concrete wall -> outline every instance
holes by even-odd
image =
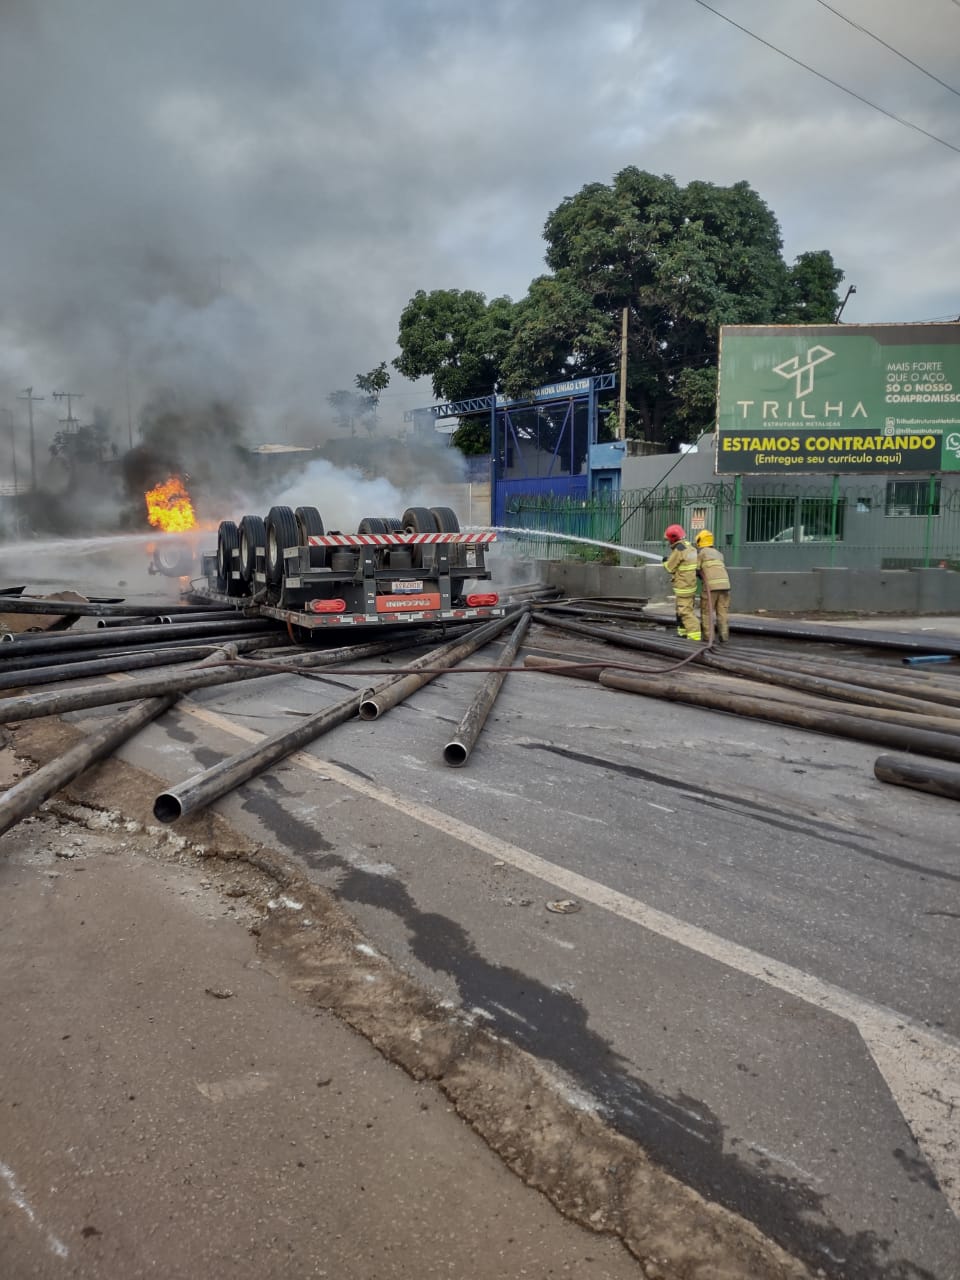
[[[886,571],[837,568],[815,568],[806,572],[766,572],[744,567],[730,569],[732,608],[739,612],[754,612],[761,609],[773,612],[851,612],[909,614],[960,613],[960,573],[941,569],[917,569]],[[661,566],[611,567],[594,562],[541,560],[532,563],[530,579],[537,577],[573,596],[617,598],[645,598],[655,603],[669,599],[669,581]]]

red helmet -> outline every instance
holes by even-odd
[[[672,524],[665,529],[664,537],[668,542],[673,543],[685,539],[686,535],[683,527],[677,524]]]

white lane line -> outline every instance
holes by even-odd
[[[810,974],[686,922],[461,821],[367,781],[331,763],[298,751],[290,759],[309,771],[449,836],[472,849],[507,863],[570,896],[586,901],[701,955],[842,1018],[856,1026],[953,1210],[960,1218],[960,1042],[944,1034],[937,1033],[887,1007],[869,1001]],[[267,735],[234,723],[222,715],[181,700],[178,710],[246,742],[257,742]]]
[[[0,1162],[0,1176],[7,1186],[10,1200],[14,1206],[23,1212],[32,1225],[36,1226],[44,1235],[47,1246],[56,1256],[65,1259],[70,1255],[66,1246],[51,1232],[42,1226],[33,1208],[18,1185],[16,1178],[11,1168],[3,1162]]]

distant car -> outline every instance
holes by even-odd
[[[791,526],[782,530],[768,541],[775,543],[793,542],[832,541],[831,531],[804,526],[799,526],[799,534],[795,538],[795,528]]]

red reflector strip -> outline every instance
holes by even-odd
[[[497,593],[479,593],[477,594],[471,594],[466,597],[466,602],[469,607],[479,607],[492,606],[498,603],[499,597]]]
[[[316,599],[309,602],[308,607],[311,612],[318,613],[343,613],[346,609],[346,602],[342,599],[337,598],[333,599]]]

